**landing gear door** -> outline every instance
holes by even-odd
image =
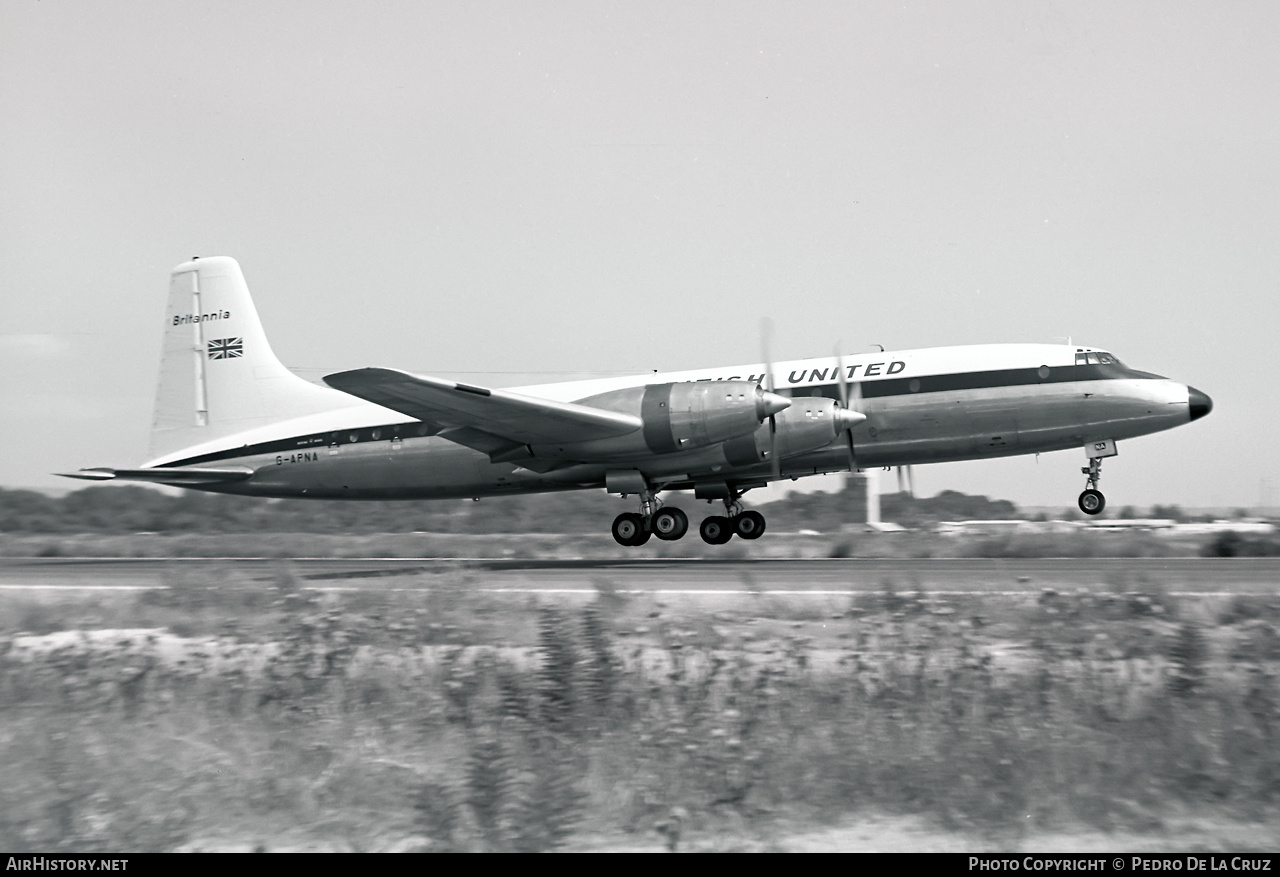
[[[1091,459],[1099,459],[1118,455],[1118,451],[1115,440],[1111,439],[1085,442],[1084,447],[1086,452],[1086,456]]]

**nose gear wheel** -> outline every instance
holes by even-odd
[[[1081,469],[1082,473],[1087,476],[1087,487],[1080,495],[1078,499],[1078,506],[1082,512],[1091,516],[1100,514],[1105,508],[1106,501],[1104,495],[1096,488],[1100,480],[1101,458],[1091,457],[1088,466]]]
[[[1079,507],[1085,514],[1096,515],[1100,513],[1105,507],[1105,497],[1101,492],[1095,489],[1086,489],[1080,496],[1078,500]]]

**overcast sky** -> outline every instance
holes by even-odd
[[[1121,443],[1101,482],[1111,504],[1258,505],[1265,490],[1280,504],[1275,353],[1280,267],[1280,5],[1273,2],[866,2],[295,3],[69,2],[6,0],[0,17],[0,486],[76,487],[48,473],[98,465],[131,466],[145,459],[170,267],[198,253],[239,259],[277,355],[311,380],[328,371],[376,364],[504,386],[573,377],[756,361],[760,317],[773,317],[776,360],[868,349],[1074,339],[1206,391],[1216,402],[1210,417],[1174,431]],[[1027,458],[915,468],[918,493],[958,488],[1036,505],[1071,506],[1083,485],[1080,450]]]

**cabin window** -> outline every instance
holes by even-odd
[[[919,392],[921,388],[921,384],[919,380],[914,378],[909,381],[908,387],[911,393],[915,393]]]
[[[1037,372],[1040,379],[1045,380],[1049,378],[1050,374],[1050,369],[1047,365],[1043,365],[1039,367]]]

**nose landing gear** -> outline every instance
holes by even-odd
[[[1091,457],[1089,461],[1089,466],[1082,468],[1081,472],[1087,476],[1087,487],[1080,495],[1078,499],[1078,505],[1081,511],[1090,516],[1099,514],[1104,510],[1106,502],[1103,494],[1096,488],[1100,480],[1101,458]]]

